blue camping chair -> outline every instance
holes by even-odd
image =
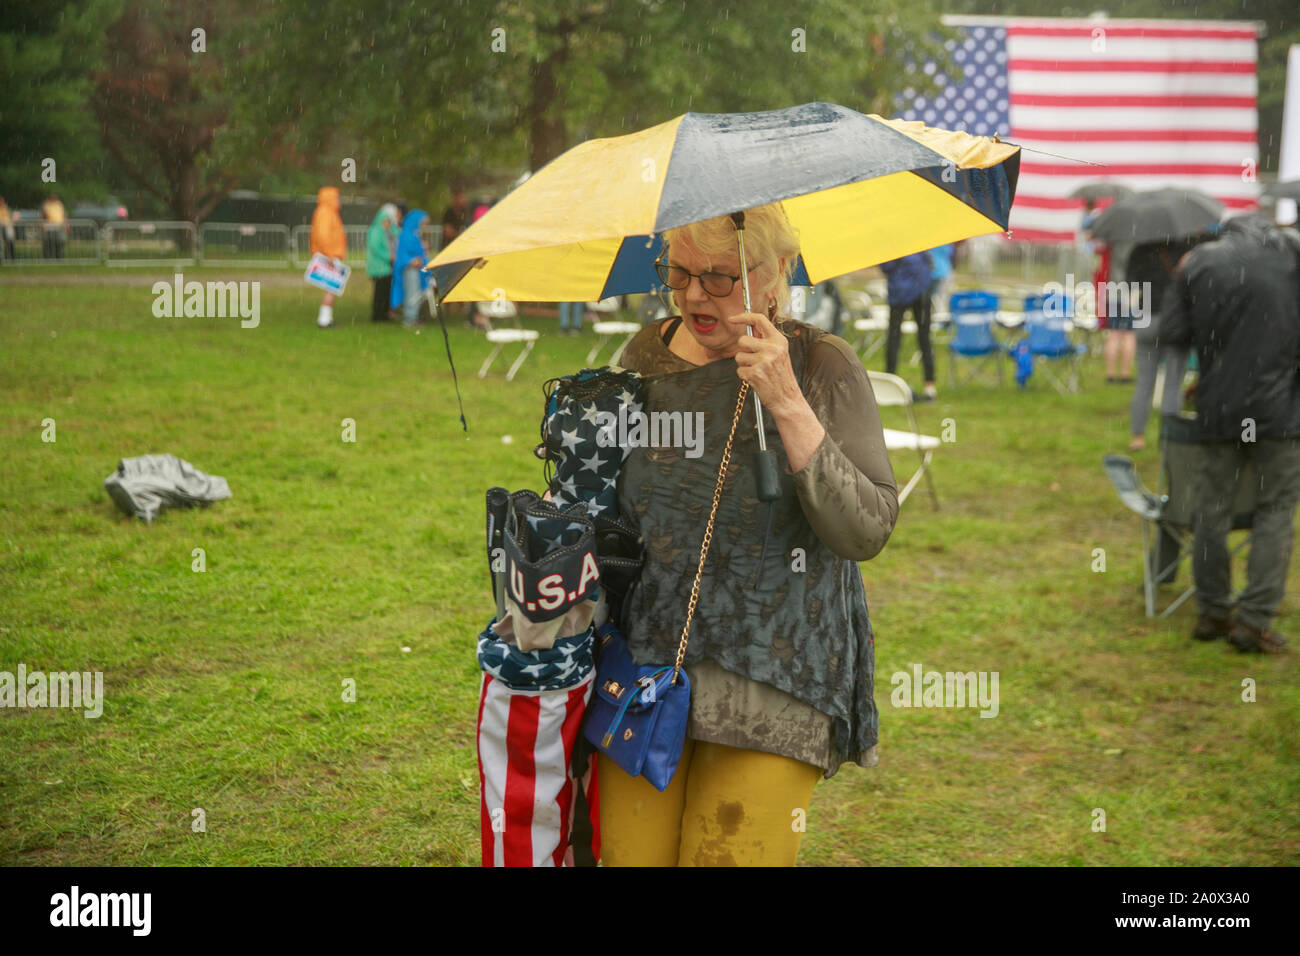
[[[1025,299],[1025,326],[1029,350],[1037,368],[1041,368],[1045,376],[1061,394],[1076,393],[1080,390],[1081,367],[1088,346],[1072,342],[1069,335],[1070,319],[1073,314],[1073,300],[1062,293],[1054,293],[1046,296],[1030,296]],[[1054,365],[1061,367],[1061,375],[1055,370]]]
[[[1003,349],[993,333],[998,307],[998,298],[988,291],[954,293],[950,298],[949,309],[953,337],[949,344],[948,380],[950,385],[958,384],[955,368],[959,360],[968,360],[972,365],[964,380],[971,381],[992,361],[996,369],[999,386],[1003,383]]]

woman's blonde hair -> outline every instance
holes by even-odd
[[[799,243],[796,233],[779,202],[744,210],[744,239],[747,258],[758,267],[769,265],[777,274],[774,292],[779,314],[786,314],[790,296],[790,282],[799,252]],[[666,249],[676,245],[694,249],[707,260],[711,269],[714,257],[736,260],[738,252],[735,224],[728,215],[704,220],[667,231],[664,235]],[[752,308],[758,312],[765,312],[767,303],[757,299],[761,290],[753,286],[751,277]],[[784,257],[785,269],[780,269],[779,262]]]

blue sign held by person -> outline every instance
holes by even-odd
[[[312,256],[304,277],[306,282],[334,295],[341,295],[345,289],[351,268],[341,260],[331,259],[319,252]]]

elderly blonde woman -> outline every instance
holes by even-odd
[[[704,412],[704,455],[692,458],[683,447],[634,447],[619,477],[619,513],[637,523],[646,543],[646,562],[626,616],[629,647],[639,664],[672,663],[675,657],[722,456],[743,381],[762,399],[768,444],[781,464],[781,497],[772,505],[758,500],[753,465],[757,441],[752,400],[746,399],[719,505],[685,664],[693,689],[687,743],[677,773],[664,793],[600,755],[601,856],[606,865],[793,865],[816,779],[832,776],[843,762],[874,765],[878,720],[873,698],[873,639],[860,567],[882,550],[897,520],[897,490],[868,376],[853,349],[841,339],[787,317],[790,275],[799,252],[797,239],[779,204],[745,211],[745,237],[753,313],[745,313],[735,228],[728,216],[670,231],[657,267],[681,314],[647,325],[624,352],[622,364],[646,376],[646,412]]]

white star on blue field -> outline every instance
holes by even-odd
[[[944,75],[934,61],[908,65],[907,70],[935,77],[941,91],[933,97],[919,95],[914,87],[905,88],[896,99],[899,117],[906,120],[920,120],[927,125],[962,131],[979,136],[1006,135],[1009,130],[1009,98],[1007,76],[1006,30],[1002,27],[972,26],[957,29],[966,37],[963,41],[947,40],[945,46],[959,75]]]

